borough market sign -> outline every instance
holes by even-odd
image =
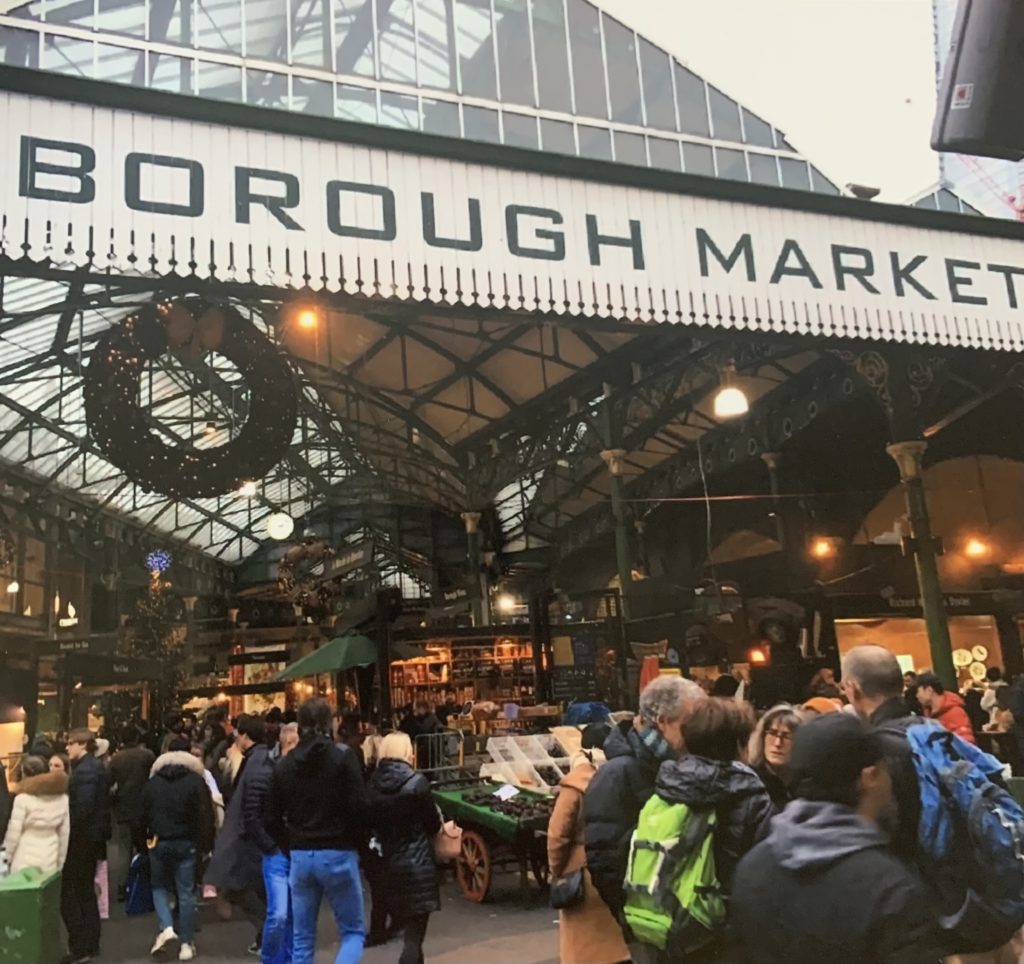
[[[428,301],[611,318],[1019,350],[1024,347],[1024,248],[1013,227],[975,232],[981,219],[938,217],[881,206],[866,213],[868,203],[750,187],[721,188],[703,180],[537,155],[536,171],[521,152],[488,148],[483,160],[480,145],[445,142],[444,157],[426,151],[440,140],[407,134],[404,149],[354,141],[353,126],[319,122],[324,138],[251,127],[273,113],[233,107],[243,126],[160,114],[172,97],[155,98],[151,111],[0,90],[0,256],[122,273],[171,274]]]

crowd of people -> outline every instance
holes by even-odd
[[[709,695],[695,683],[678,676],[659,676],[644,689],[636,718],[616,725],[591,724],[584,733],[584,751],[562,784],[549,827],[549,862],[557,893],[575,893],[561,908],[561,964],[670,964],[677,961],[758,964],[937,964],[942,961],[1016,962],[1023,949],[1018,930],[1024,922],[1024,875],[1020,870],[1024,811],[1005,790],[1001,763],[975,749],[955,701],[932,673],[905,680],[897,659],[881,646],[862,646],[846,654],[836,695],[816,695],[800,706],[778,705],[756,720],[752,708],[736,696]],[[932,753],[943,753],[949,770],[921,771]],[[940,861],[936,843],[947,836],[949,845]],[[919,716],[908,707],[907,696],[918,698]],[[938,784],[943,782],[948,797],[939,799]],[[969,787],[967,800],[953,799]]]
[[[12,872],[30,866],[61,871],[61,910],[70,943],[62,964],[89,964],[100,952],[101,923],[95,885],[98,862],[108,860],[110,880],[120,899],[132,902],[138,889],[150,890],[157,923],[151,954],[156,959],[195,960],[198,900],[211,899],[223,918],[238,913],[252,925],[252,943],[245,949],[266,964],[313,964],[320,904],[326,900],[339,931],[338,964],[358,964],[364,949],[403,934],[400,964],[421,964],[429,916],[441,907],[433,841],[442,824],[426,778],[416,770],[413,740],[400,729],[376,741],[372,754],[360,752],[364,736],[357,717],[335,718],[325,700],[313,698],[292,714],[274,710],[264,717],[244,714],[229,722],[213,713],[201,722],[191,713],[171,713],[162,732],[148,733],[135,724],[125,728],[113,753],[109,740],[84,729],[72,730],[62,744],[35,739],[22,761],[13,799],[0,796],[0,834]],[[364,926],[363,874],[370,885],[372,898],[371,930]]]

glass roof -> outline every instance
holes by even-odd
[[[174,92],[561,153],[835,194],[839,188],[797,153],[779,130],[688,70],[684,64],[585,0],[31,0],[0,15],[0,62]]]

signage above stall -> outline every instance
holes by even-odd
[[[10,173],[0,184],[0,255],[72,268],[90,266],[116,273],[171,274],[465,305],[763,331],[1011,349],[1024,349],[1024,248],[1020,226],[785,190],[715,182],[686,176],[324,121],[293,131],[302,120],[276,112],[192,100],[41,75],[51,95],[25,72],[0,71],[0,169]]]

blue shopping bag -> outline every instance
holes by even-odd
[[[126,891],[125,910],[127,915],[134,916],[152,913],[154,908],[151,883],[149,854],[134,854],[130,865]]]

